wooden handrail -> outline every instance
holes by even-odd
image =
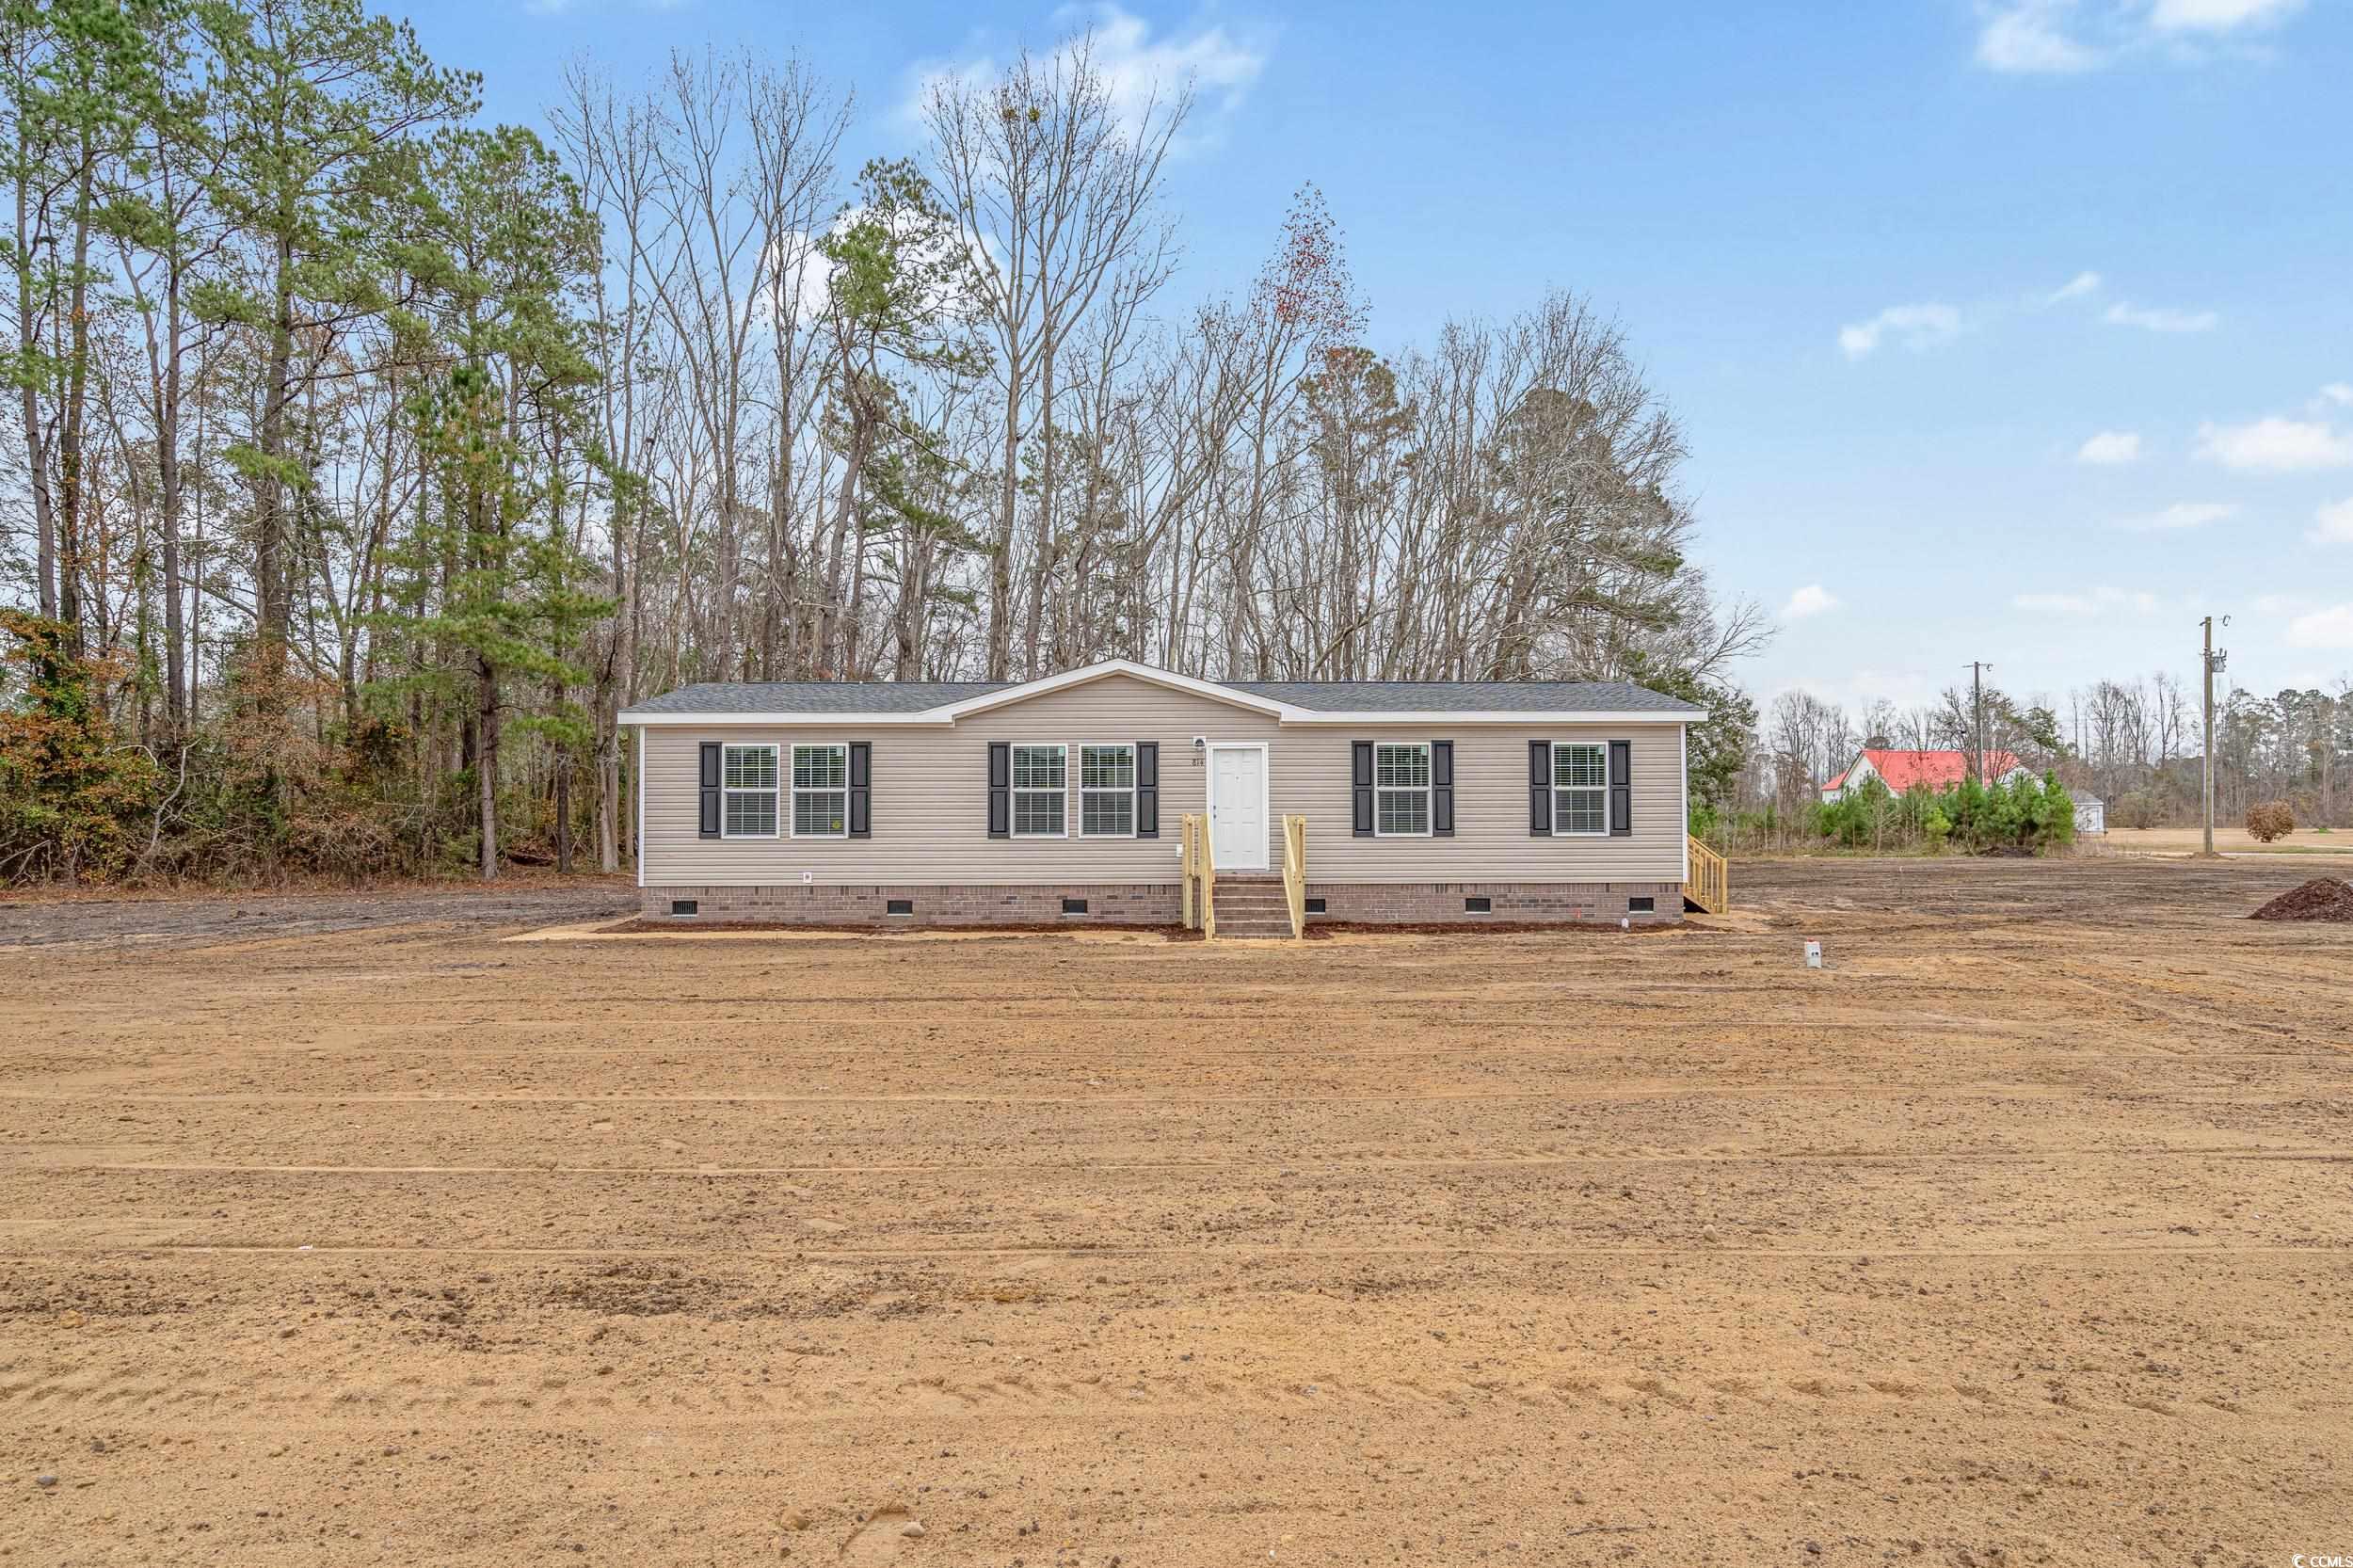
[[[1305,847],[1306,819],[1304,815],[1286,815],[1283,820],[1285,848],[1284,879],[1292,934],[1295,939],[1304,938],[1305,913]]]
[[[1685,899],[1708,914],[1723,914],[1729,909],[1729,883],[1728,861],[1695,837],[1688,836],[1689,871],[1684,887]]]
[[[1197,818],[1193,813],[1180,816],[1180,873],[1182,923],[1186,929],[1198,929],[1200,924],[1196,884],[1195,843]]]
[[[1207,819],[1199,814],[1184,814],[1180,819],[1180,876],[1182,887],[1182,913],[1186,928],[1201,930],[1206,937],[1212,937],[1215,932],[1213,859]]]
[[[1199,879],[1199,906],[1202,931],[1206,939],[1213,939],[1216,933],[1215,896],[1215,872],[1212,838],[1207,817],[1198,818],[1196,861]]]

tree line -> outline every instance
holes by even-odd
[[[1935,702],[1904,707],[1883,700],[1856,712],[1801,689],[1778,695],[1745,744],[1730,821],[1744,822],[1747,838],[1769,842],[1807,831],[1804,809],[1865,745],[1968,751],[1976,744],[2015,755],[2029,771],[2102,799],[2111,827],[2188,826],[2201,822],[2204,747],[2200,689],[2195,680],[2161,672],[2148,677],[2097,680],[2059,699],[2020,699],[2001,689],[1947,687]],[[2346,824],[2345,779],[2353,776],[2353,681],[2341,681],[2335,691],[2287,689],[2267,697],[2233,687],[2217,687],[2214,721],[2216,820],[2236,824],[2257,803],[2285,802],[2306,824]]]
[[[1702,789],[1731,787],[1747,725],[1729,671],[1766,633],[1755,606],[1723,602],[1691,561],[1685,435],[1614,322],[1565,291],[1502,319],[1465,314],[1423,345],[1376,351],[1337,222],[1312,184],[1278,217],[1255,278],[1177,287],[1183,237],[1164,185],[1192,106],[1185,83],[1139,96],[1107,75],[1087,37],[929,88],[910,153],[847,167],[854,98],[809,59],[682,50],[638,81],[576,61],[540,132],[479,122],[480,79],[429,59],[409,28],[350,0],[0,0],[0,86],[14,218],[0,276],[12,309],[0,566],[14,652],[0,758],[0,875],[360,873],[631,857],[628,764],[615,715],[632,700],[695,680],[1022,679],[1114,655],[1224,679],[1626,677],[1731,706],[1697,751]]]

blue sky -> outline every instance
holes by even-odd
[[[1689,425],[1705,559],[1723,588],[1765,602],[1785,631],[1745,680],[1762,697],[1799,683],[1845,702],[1925,700],[1984,657],[2007,687],[2055,696],[2098,676],[2195,669],[2198,616],[2231,615],[2232,677],[2255,691],[2333,681],[2353,666],[2353,8],[2340,0],[1944,0],[1863,5],[1220,4],[1215,7],[886,4],[808,7],[727,0],[433,0],[409,12],[436,58],[482,71],[491,115],[540,124],[567,57],[585,50],[626,78],[676,44],[796,48],[860,98],[853,157],[915,150],[904,105],[922,72],[1048,44],[1092,19],[1129,69],[1196,72],[1203,108],[1171,185],[1187,243],[1176,299],[1241,286],[1267,248],[1296,184],[1320,183],[1342,225],[1377,348],[1428,340],[1448,313],[1503,315],[1564,284],[1621,317],[1651,376]]]

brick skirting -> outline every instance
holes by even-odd
[[[673,901],[691,900],[696,904],[696,922],[902,926],[1067,923],[1176,924],[1181,918],[1181,886],[1172,883],[986,886],[782,885],[755,887],[670,886],[641,888],[641,912],[648,919],[671,920]],[[1654,912],[1629,916],[1635,922],[1680,920],[1682,912],[1681,883],[1468,883],[1331,884],[1309,882],[1306,896],[1325,900],[1326,909],[1308,920],[1398,924],[1618,920],[1629,917],[1628,899],[1647,895],[1655,901]],[[1086,899],[1085,916],[1063,914],[1064,897]],[[888,916],[888,900],[911,900],[912,916]],[[1466,913],[1465,900],[1484,896],[1491,905],[1486,914]]]
[[[1308,920],[1413,924],[1456,922],[1474,925],[1482,922],[1603,921],[1672,922],[1682,920],[1682,883],[1636,882],[1322,884],[1310,879],[1305,892],[1310,899],[1322,898],[1327,905],[1321,914],[1309,913]],[[1651,896],[1655,905],[1651,913],[1629,913],[1629,899]],[[1467,899],[1486,897],[1491,908],[1483,914],[1465,911]]]
[[[672,902],[690,899],[697,904],[696,921],[828,925],[872,924],[886,926],[1069,923],[1174,925],[1181,920],[1181,885],[1171,883],[1010,886],[884,885],[675,886],[641,888],[641,914],[647,919],[672,919]],[[1084,898],[1090,906],[1085,916],[1063,914],[1064,898]],[[913,901],[913,916],[888,916],[888,902],[898,898]]]

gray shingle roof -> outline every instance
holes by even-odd
[[[1276,681],[1269,682],[1225,682],[1237,689],[1312,711],[1353,712],[1677,712],[1692,705],[1627,682],[1492,681]]]
[[[1627,682],[1497,681],[1266,681],[1213,683],[1309,711],[1332,712],[1674,712],[1697,710],[1678,699]],[[817,714],[918,713],[1019,684],[1015,682],[718,682],[689,685],[632,706],[643,713],[812,713]]]
[[[790,682],[717,682],[690,685],[632,705],[633,711],[648,712],[709,713],[908,713],[919,712],[1005,688],[1006,682],[880,682],[797,681]]]

